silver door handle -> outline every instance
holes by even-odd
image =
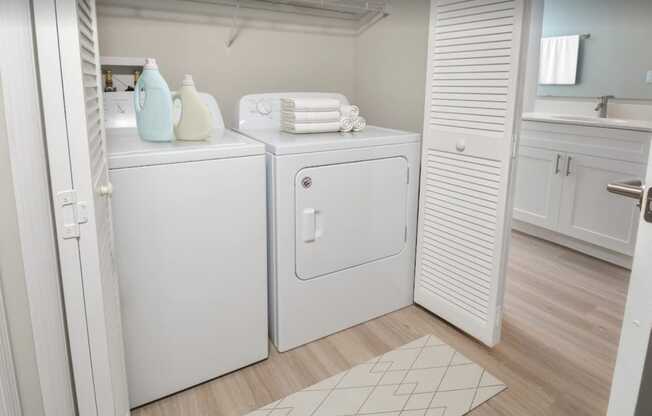
[[[560,162],[562,155],[558,153],[556,156],[555,173],[556,175],[560,173]]]
[[[630,180],[626,180],[607,184],[607,190],[608,192],[623,196],[637,200],[640,206],[644,192],[644,187],[641,180],[635,179]]]
[[[637,200],[637,205],[639,208],[643,207],[644,211],[644,220],[652,224],[652,190],[648,191],[645,203],[643,200],[645,193],[645,185],[643,185],[641,180],[635,179],[631,180],[628,180],[611,183],[607,185],[607,190],[612,193]]]
[[[571,163],[573,159],[571,156],[568,156],[567,160],[566,171],[566,176],[569,176],[571,173]]]

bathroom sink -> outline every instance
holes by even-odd
[[[633,122],[631,120],[612,118],[601,119],[606,121],[604,122],[616,123],[620,123],[625,124]]]
[[[608,124],[611,123],[621,123],[625,124],[631,121],[628,120],[615,118],[602,118],[586,116],[568,115],[551,115],[551,118],[554,118],[571,121],[587,122]]]
[[[561,115],[551,114],[550,117],[564,120],[575,121],[598,121],[597,117],[580,116],[570,115]]]
[[[587,126],[599,127],[652,132],[652,122],[641,120],[633,120],[617,118],[600,118],[596,116],[589,116],[566,114],[558,114],[532,112],[521,115],[524,121],[539,121]]]

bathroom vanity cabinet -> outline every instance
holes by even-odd
[[[651,132],[611,128],[573,125],[528,120],[524,120],[521,127],[515,187],[513,216],[515,229],[558,243],[623,266],[629,267],[634,249],[639,213],[636,201],[607,193],[607,183],[629,179],[644,179]]]

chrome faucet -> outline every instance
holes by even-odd
[[[594,110],[595,111],[599,111],[599,118],[607,118],[608,114],[608,105],[609,99],[615,98],[614,96],[610,95],[605,95],[597,98],[600,100]]]

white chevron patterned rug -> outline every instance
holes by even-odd
[[[350,369],[248,414],[247,416],[347,416],[362,415],[385,416],[462,416],[507,388],[501,381],[431,334]]]

